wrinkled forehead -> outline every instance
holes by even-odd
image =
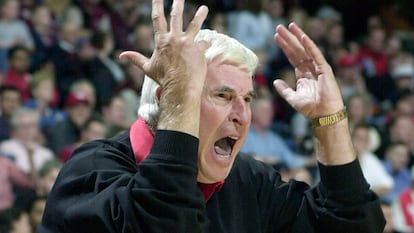
[[[211,61],[208,65],[206,82],[205,87],[209,89],[222,89],[223,87],[227,87],[234,90],[239,93],[248,93],[253,91],[253,83],[252,78],[247,68],[242,67],[238,64],[230,61],[224,61],[220,58],[216,58]]]

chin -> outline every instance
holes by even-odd
[[[216,172],[205,172],[199,171],[199,173],[197,179],[198,182],[203,183],[210,184],[220,182],[225,180],[230,172],[231,168],[231,167],[224,171]]]

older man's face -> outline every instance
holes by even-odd
[[[236,157],[246,137],[251,121],[251,116],[250,103],[252,99],[253,86],[251,77],[247,71],[230,64],[222,63],[220,59],[216,58],[208,65],[207,76],[203,93],[201,107],[199,156],[198,161],[199,168],[198,181],[205,183],[212,183],[224,180],[229,173]]]

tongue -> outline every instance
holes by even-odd
[[[220,155],[230,155],[231,153],[231,147],[228,143],[226,139],[227,138],[224,138],[216,142],[214,148],[216,153]]]

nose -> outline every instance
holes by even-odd
[[[234,123],[241,126],[244,126],[249,124],[251,119],[251,115],[250,106],[244,99],[244,97],[240,96],[233,100],[232,109],[230,115],[230,120]]]

